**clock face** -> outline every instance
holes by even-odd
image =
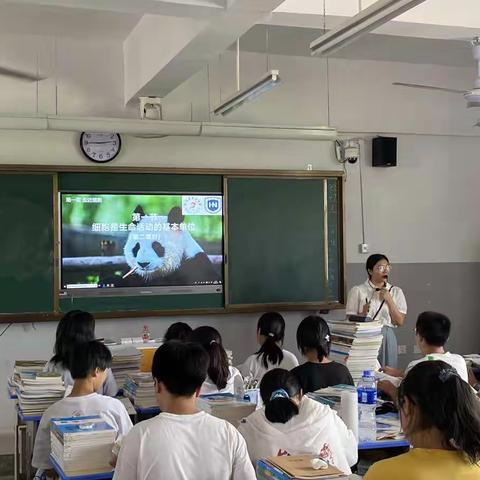
[[[89,159],[95,162],[104,163],[111,161],[117,156],[121,148],[121,139],[118,134],[108,133],[92,133],[82,132],[80,139],[80,144],[82,151],[86,156]]]

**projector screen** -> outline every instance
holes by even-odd
[[[221,195],[203,194],[186,194],[78,193],[60,193],[61,258],[60,263],[61,295],[72,296],[202,293],[222,292],[223,276],[223,199]]]

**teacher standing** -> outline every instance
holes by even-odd
[[[382,366],[389,366],[397,368],[398,360],[398,350],[395,329],[403,325],[407,311],[406,299],[401,288],[391,285],[388,281],[392,267],[387,257],[382,254],[373,254],[367,259],[366,266],[368,278],[365,283],[353,287],[348,295],[346,310],[346,315],[366,315],[382,324],[383,340],[379,356],[379,360]]]

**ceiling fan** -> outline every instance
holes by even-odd
[[[14,78],[20,80],[34,82],[43,80],[46,78],[38,75],[25,72],[18,70],[0,66],[0,75],[9,77]]]
[[[474,88],[471,90],[462,90],[454,89],[438,86],[422,84],[399,82],[393,82],[393,85],[405,87],[453,93],[462,94],[467,102],[467,108],[476,107],[480,107],[480,37],[474,37],[471,41],[473,48],[473,55],[477,65],[477,78],[474,83]]]

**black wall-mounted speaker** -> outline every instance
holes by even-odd
[[[397,166],[397,137],[377,137],[373,139],[372,146],[372,167],[392,167]]]

